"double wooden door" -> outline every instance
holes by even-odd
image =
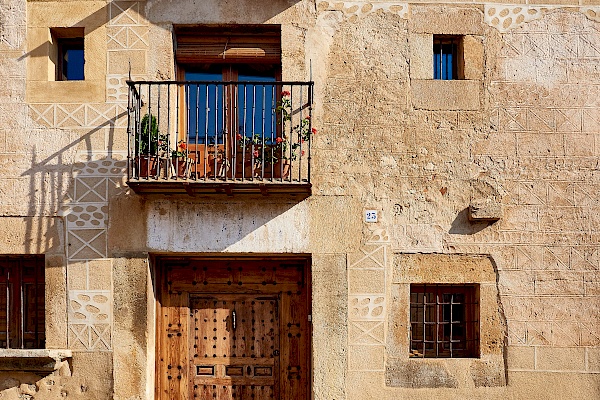
[[[159,297],[157,331],[157,399],[199,399],[236,400],[305,399],[309,397],[310,368],[310,339],[308,270],[306,261],[288,261],[238,260],[232,261],[210,260],[173,260],[166,258],[157,261],[162,289]]]

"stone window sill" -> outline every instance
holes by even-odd
[[[0,352],[0,371],[19,371],[42,372],[53,372],[62,368],[65,364],[65,360],[73,356],[71,350],[61,349],[2,349]]]

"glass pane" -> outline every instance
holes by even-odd
[[[249,137],[259,134],[266,144],[267,143],[274,140],[277,135],[276,128],[276,116],[275,118],[276,99],[275,86],[270,84],[251,84],[240,83],[238,87],[238,103],[239,133],[244,136]],[[245,74],[240,74],[238,78],[240,82],[275,82],[275,77]]]
[[[215,84],[190,84],[185,86],[185,106],[187,109],[187,129],[189,143],[207,144],[213,144],[217,141],[223,144],[224,119],[223,87]],[[211,72],[186,72],[185,77],[186,81],[222,81],[222,74]]]
[[[83,48],[66,48],[63,55],[63,74],[66,80],[84,80],[84,52]]]

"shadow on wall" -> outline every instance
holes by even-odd
[[[182,195],[169,197],[168,199],[152,198],[141,198],[137,196],[121,196],[112,201],[109,228],[109,254],[137,252],[187,252],[191,253],[210,252],[298,252],[306,251],[309,233],[306,212],[307,203],[269,197],[252,197],[236,196],[232,198],[224,196],[214,200],[189,199]]]
[[[452,223],[449,232],[450,234],[467,235],[472,235],[477,233],[481,231],[486,228],[494,222],[490,222],[492,221],[476,222],[470,221],[468,217],[469,213],[469,208],[467,207],[458,213],[456,217]]]
[[[116,121],[127,116],[126,112],[123,112],[97,126],[59,150],[38,161],[38,152],[34,145],[32,153],[30,168],[23,172],[20,176],[27,176],[29,183],[26,191],[28,198],[16,200],[26,202],[25,211],[28,216],[46,216],[67,215],[67,224],[69,220],[69,202],[76,201],[78,196],[74,182],[75,176],[74,171],[76,166],[80,171],[86,168],[86,162],[73,164],[77,151],[89,154],[99,150],[93,147],[93,136],[97,133],[104,134],[104,128],[108,128],[108,133],[106,139],[107,147],[100,152],[110,158],[113,152],[114,134]],[[52,243],[53,238],[45,233],[54,231],[55,218],[41,218],[42,223],[36,223],[35,219],[27,218],[25,249],[27,254],[43,254],[55,249],[57,243]],[[98,223],[98,229],[105,228],[105,221],[101,217]],[[50,136],[44,140],[49,141],[57,138],[50,137],[54,132],[50,127],[47,131]],[[100,191],[91,187],[90,191],[95,193]],[[95,200],[101,202],[100,195]],[[91,258],[104,258],[99,255]],[[59,133],[68,134],[68,130]]]
[[[110,8],[110,3],[109,3],[85,18],[71,25],[73,27],[85,27],[85,34],[87,35],[106,24],[109,20],[109,18],[116,19],[120,14],[124,13],[127,8],[121,9],[118,7],[114,7]],[[18,61],[31,57],[47,57],[47,49],[50,44],[48,40],[42,44],[31,50],[18,58]]]
[[[190,0],[173,1],[169,0],[151,0],[147,2],[146,13],[150,21],[171,21],[176,24],[221,23],[225,22],[230,23],[264,23],[291,7],[301,0],[272,0],[268,2],[264,2],[253,0],[247,0],[228,2],[220,0],[205,0],[201,2]]]

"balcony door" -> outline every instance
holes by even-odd
[[[277,102],[280,89],[275,83],[281,79],[281,60],[280,27],[272,25],[223,27],[207,26],[179,27],[175,29],[178,44],[176,56],[179,68],[179,80],[187,81],[182,87],[183,106],[180,112],[183,122],[178,139],[185,141],[192,158],[196,159],[196,171],[198,175],[219,174],[216,170],[218,160],[226,159],[227,169],[235,169],[236,150],[258,136],[263,144],[274,142],[278,131],[276,114]]]

